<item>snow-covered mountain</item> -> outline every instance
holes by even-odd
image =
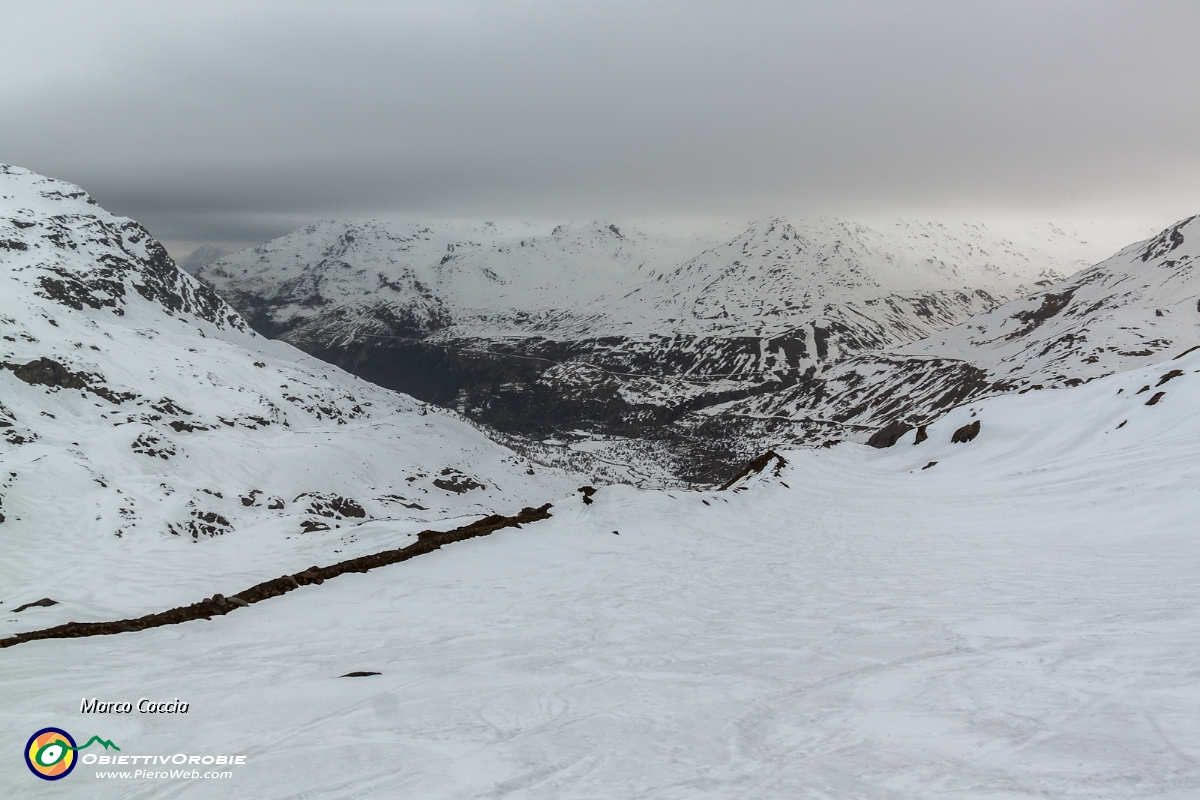
[[[976,308],[1029,293],[1040,282],[1053,281],[1086,266],[1087,243],[1064,231],[1047,225],[1037,244],[1021,245],[980,225],[904,222],[868,224],[822,220],[798,227],[780,218],[757,223],[724,243],[709,233],[681,234],[660,225],[649,229],[611,224],[559,225],[547,233],[530,224],[501,226],[491,223],[388,224],[374,221],[322,221],[258,247],[221,258],[203,269],[199,278],[247,310],[256,325],[299,340],[397,332],[483,338],[537,336],[560,339],[732,334],[770,337],[787,334],[847,302],[861,305],[841,318],[849,326],[855,318],[878,317],[884,329],[905,323],[914,329],[880,334],[884,339],[907,339],[958,315],[952,309],[887,307],[875,315],[869,306],[893,297],[918,305],[922,298],[945,296],[943,302]]]
[[[561,225],[547,231],[531,225],[320,222],[254,249],[227,256],[201,270],[198,277],[237,307],[260,332],[275,336],[381,385],[460,410],[480,422],[511,432],[542,437],[581,431],[644,437],[696,409],[779,391],[857,353],[909,344],[1077,271],[1095,249],[1078,235],[1051,225],[1002,234],[981,225],[901,221],[866,223],[820,220],[803,225],[770,218],[721,241],[716,233],[684,233],[664,225]]]
[[[393,530],[415,532],[430,523],[539,505],[578,487],[580,476],[536,465],[495,443],[462,418],[366,382],[252,331],[242,318],[212,291],[177,269],[159,244],[136,222],[107,213],[75,186],[0,164],[0,529],[5,596],[48,595],[61,603],[43,616],[65,622],[112,611],[138,589],[119,585],[123,555],[143,547],[177,563],[226,563],[230,569],[278,570],[280,560],[304,568],[316,553],[377,549],[380,519],[390,521]],[[90,553],[117,583],[104,594],[78,584],[45,553]],[[145,605],[159,606],[168,596],[143,597]]]
[[[808,327],[812,361],[837,360],[837,355],[817,354],[816,339],[825,338],[836,351],[852,352],[921,337],[977,309],[989,307],[1000,298],[1023,296],[1039,284],[1067,275],[1073,263],[1019,247],[981,226],[906,221],[872,225],[843,221],[821,222],[799,227],[779,218],[755,224],[731,240],[707,250],[666,272],[651,271],[630,297],[648,296],[655,317],[669,329],[678,320],[699,333],[753,334],[761,337],[794,336],[798,328]],[[829,334],[812,334],[824,327]]]
[[[229,253],[229,251],[212,244],[205,244],[196,248],[187,256],[177,262],[177,266],[183,271],[193,274],[203,267]]]
[[[1127,246],[1112,257],[1065,280],[977,316],[933,336],[892,351],[859,355],[776,393],[756,396],[705,409],[686,422],[685,428],[710,434],[732,418],[767,439],[810,440],[823,436],[864,440],[886,424],[898,423],[894,431],[924,424],[965,401],[988,395],[1077,385],[1106,375],[1156,363],[1200,345],[1200,275],[1197,270],[1200,247],[1200,219],[1192,217],[1172,225],[1153,238]]]
[[[1151,239],[1128,246],[1114,256],[1055,285],[1005,305],[906,348],[902,352],[965,360],[1018,387],[1072,385],[1158,361],[1180,350],[1200,344],[1200,217],[1193,216],[1174,224]]]

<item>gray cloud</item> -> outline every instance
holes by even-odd
[[[172,3],[56,3],[45,1],[7,7],[0,63],[0,159],[85,185],[105,206],[145,221],[156,235],[169,241],[248,243],[280,234],[314,217],[407,213],[420,216],[576,218],[781,213],[1064,213],[1173,218],[1200,211],[1200,110],[1193,79],[1200,71],[1200,4],[1183,2],[786,2]]]

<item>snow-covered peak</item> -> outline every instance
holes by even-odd
[[[1021,296],[1041,284],[1058,280],[1085,265],[1083,243],[1077,242],[1073,252],[1051,236],[1023,245],[980,224],[925,222],[902,220],[869,223],[843,220],[816,220],[799,227],[779,217],[756,223],[731,240],[704,252],[666,273],[653,276],[659,288],[653,306],[666,316],[694,320],[723,329],[780,330],[825,310],[825,306],[936,292],[982,292],[1000,300]],[[654,288],[640,287],[639,294],[655,294]]]
[[[1155,260],[1168,267],[1173,267],[1181,261],[1189,262],[1200,254],[1200,220],[1200,215],[1193,215],[1164,230],[1141,248],[1140,260],[1145,263]],[[1190,245],[1184,248],[1190,238]]]
[[[67,182],[47,177],[15,165],[0,164],[0,214],[7,218],[33,217],[38,214],[95,214],[100,208],[83,189]]]
[[[208,288],[177,268],[165,250],[138,222],[104,211],[81,188],[13,166],[0,164],[0,248],[5,254],[3,275],[10,296],[22,287],[48,303],[78,311],[84,308],[105,309],[119,316],[131,309],[136,297],[147,302],[138,306],[138,313],[154,313],[209,323],[219,329],[230,329],[253,335],[253,331],[229,305]]]

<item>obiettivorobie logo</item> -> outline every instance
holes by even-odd
[[[45,780],[58,780],[67,776],[75,767],[78,760],[76,752],[95,744],[100,744],[105,749],[121,750],[113,742],[94,736],[83,746],[77,746],[72,736],[64,730],[52,727],[41,729],[31,736],[25,749],[25,761],[33,774]]]
[[[95,778],[120,780],[229,779],[235,775],[228,767],[246,764],[246,756],[235,754],[209,755],[192,755],[181,753],[170,755],[127,755],[112,741],[94,735],[82,746],[77,746],[74,738],[67,731],[49,726],[38,731],[30,737],[24,752],[25,761],[31,772],[44,780],[58,780],[70,774],[78,764],[123,767],[128,765],[191,766],[217,765],[219,769],[202,772],[198,769],[120,769],[95,772]],[[94,744],[99,744],[105,751],[112,750],[120,754],[77,753]]]

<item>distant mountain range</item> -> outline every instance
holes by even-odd
[[[212,262],[194,279],[176,268],[164,249],[136,222],[106,213],[78,187],[6,166],[0,242],[8,266],[1,365],[25,383],[76,390],[122,407],[124,425],[139,425],[133,453],[174,460],[201,431],[239,431],[239,448],[258,447],[255,430],[313,425],[379,425],[371,408],[386,404],[428,428],[426,401],[451,408],[484,427],[485,437],[454,414],[438,416],[437,430],[454,430],[452,452],[488,452],[498,465],[490,483],[465,460],[445,459],[460,485],[522,484],[534,463],[642,480],[718,484],[736,465],[774,446],[814,446],[849,440],[884,445],[968,402],[992,395],[1069,386],[1162,361],[1200,343],[1200,308],[1194,274],[1200,221],[1191,217],[1086,269],[1084,237],[1050,225],[1002,234],[978,224],[763,220],[723,240],[657,225],[393,224],[328,220]],[[93,442],[93,435],[50,433],[48,419],[8,411],[7,444],[20,448],[52,435]],[[426,502],[394,490],[407,510],[454,509],[459,493]],[[365,383],[295,352],[288,344],[358,375]],[[241,360],[256,366],[231,384],[225,374]],[[253,512],[235,508],[211,512],[228,521]],[[87,460],[108,464],[107,455],[81,448]],[[294,496],[337,489],[297,486]],[[518,448],[525,461],[486,438]],[[196,495],[193,510],[213,505]],[[489,490],[461,497],[485,501]],[[112,345],[91,345],[100,333]]]
[[[896,221],[870,223],[828,219],[800,224],[776,218],[760,221],[724,240],[705,233],[680,234],[663,226],[599,223],[537,227],[486,223],[420,224],[325,221],[211,263],[197,277],[235,305],[255,328],[383,386],[459,410],[479,422],[512,434],[565,443],[603,436],[619,451],[636,439],[688,480],[713,480],[734,461],[781,437],[794,445],[868,436],[895,415],[920,415],[993,389],[998,380],[957,353],[916,354],[919,342],[1035,292],[1045,292],[1093,261],[1095,250],[1080,234],[1048,224],[1000,232],[981,224]],[[857,359],[866,359],[878,380],[863,377]]]
[[[212,244],[205,244],[196,248],[187,256],[177,262],[177,266],[184,271],[193,274],[214,261],[230,253],[230,251]]]
[[[848,352],[869,344],[919,338],[968,313],[1019,297],[1088,265],[1088,246],[1077,236],[1051,226],[1025,233],[1022,243],[978,225],[902,222],[867,224],[825,220],[799,227],[779,218],[756,223],[728,241],[611,224],[561,225],[541,234],[529,225],[503,227],[489,223],[391,225],[378,222],[323,221],[258,247],[223,257],[203,268],[199,277],[244,308],[256,326],[294,341],[325,341],[336,335],[400,334],[449,338],[544,338],[570,340],[608,336],[781,337],[823,325],[847,328],[830,339]]]

